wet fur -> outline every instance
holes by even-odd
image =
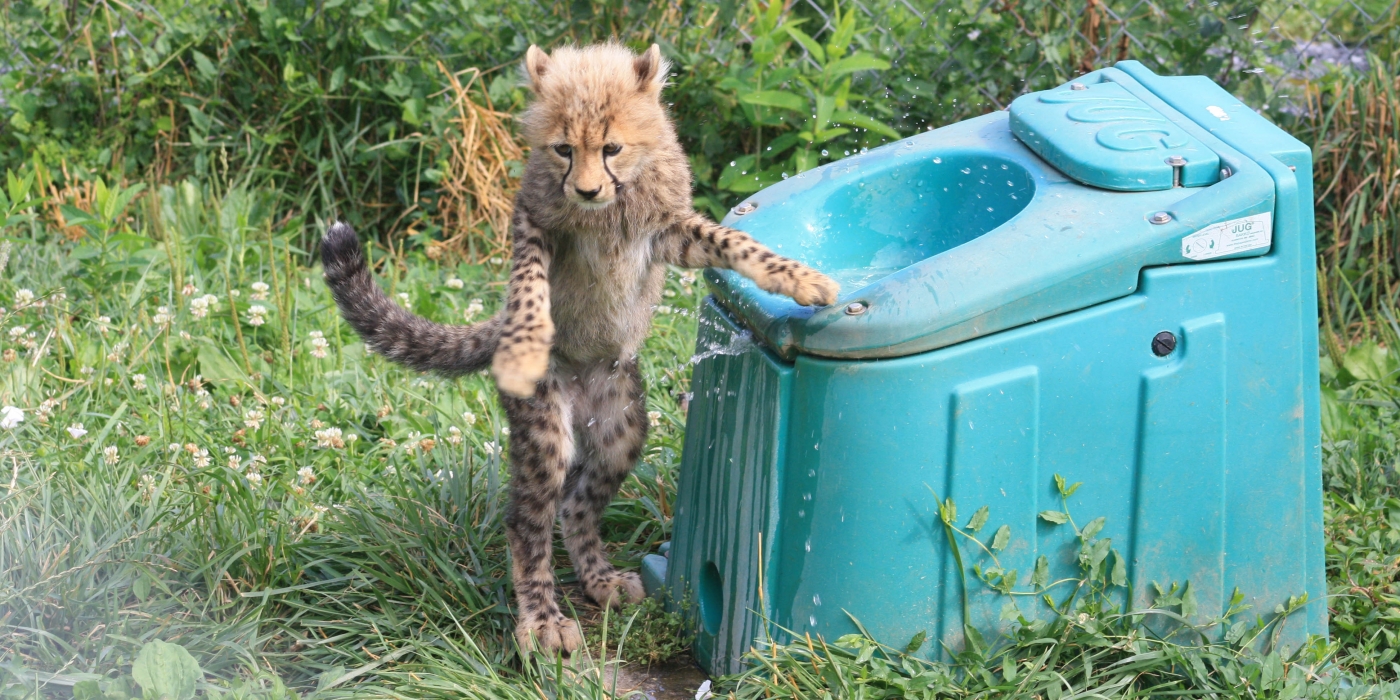
[[[819,272],[773,253],[743,233],[713,223],[692,210],[691,172],[660,98],[668,68],[656,46],[639,56],[616,44],[605,44],[582,48],[562,47],[549,56],[532,45],[525,58],[525,76],[535,97],[520,121],[531,152],[514,206],[512,265],[504,311],[490,320],[467,326],[448,326],[423,320],[398,307],[375,285],[354,232],[343,223],[331,227],[322,242],[325,277],[344,316],[376,353],[419,370],[455,375],[492,367],[511,429],[511,493],[506,522],[519,615],[516,637],[523,648],[573,651],[582,641],[577,623],[562,614],[555,598],[551,552],[554,522],[560,522],[565,543],[583,588],[593,600],[609,606],[643,596],[639,575],[614,569],[598,535],[600,516],[640,456],[647,434],[645,392],[636,357],[662,290],[666,266],[731,268],[754,280],[761,288],[792,297],[803,305],[835,302],[838,286]]]

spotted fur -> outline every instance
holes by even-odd
[[[643,596],[638,574],[618,571],[609,560],[598,531],[601,514],[639,458],[647,435],[645,392],[636,357],[661,294],[666,265],[733,268],[767,290],[789,296],[804,305],[833,304],[838,286],[823,274],[774,253],[741,232],[711,222],[692,210],[691,172],[660,97],[668,68],[655,45],[639,56],[614,43],[580,48],[562,47],[549,56],[533,45],[526,53],[523,71],[535,98],[520,120],[531,151],[514,208],[512,271],[502,314],[472,326],[443,326],[412,316],[395,305],[374,285],[352,231],[340,224],[330,229],[322,245],[327,280],[344,315],[377,353],[415,368],[453,374],[483,369],[488,355],[511,430],[511,493],[506,521],[519,619],[516,635],[521,647],[570,652],[582,643],[577,624],[562,614],[555,598],[551,553],[554,524],[560,522],[565,544],[585,592],[599,604],[614,605]]]

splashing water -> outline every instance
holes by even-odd
[[[693,365],[711,357],[720,356],[737,356],[749,351],[755,345],[751,331],[746,330],[732,336],[727,344],[710,343],[706,350],[692,356],[689,363]]]

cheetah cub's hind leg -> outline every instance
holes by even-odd
[[[515,636],[522,650],[539,649],[546,652],[572,652],[582,644],[582,636],[577,622],[562,614],[556,600],[552,561],[554,521],[568,466],[573,460],[574,447],[570,417],[570,403],[557,379],[547,375],[530,398],[516,398],[503,393],[500,397],[511,427],[510,479],[510,501],[506,517],[507,536],[511,553],[518,619]]]
[[[644,387],[636,359],[597,366],[579,375],[569,388],[578,392],[574,420],[578,444],[577,456],[566,481],[561,516],[565,544],[581,583],[589,597],[602,606],[611,607],[641,600],[645,594],[637,572],[619,572],[609,561],[600,536],[601,516],[638,460],[645,444],[647,425]]]

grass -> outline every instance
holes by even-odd
[[[24,410],[24,422],[0,433],[5,475],[0,481],[0,656],[13,682],[41,669],[71,681],[127,668],[144,642],[159,638],[189,648],[214,680],[277,676],[296,687],[334,694],[367,687],[417,696],[474,684],[486,698],[523,680],[508,637],[512,624],[502,517],[504,421],[486,377],[450,381],[413,375],[370,355],[340,320],[316,269],[301,266],[302,253],[289,247],[299,223],[279,227],[261,203],[276,194],[238,189],[222,192],[188,183],[156,191],[89,229],[77,244],[34,221],[31,235],[10,240],[1,290],[5,361],[0,362],[0,402]],[[667,312],[659,314],[643,359],[654,426],[644,458],[604,517],[605,536],[616,562],[630,568],[665,539],[684,418],[677,401],[686,388],[699,287],[677,272],[667,281]],[[417,312],[447,322],[491,314],[500,294],[503,265],[447,266],[381,249],[374,254],[389,287]],[[562,555],[557,575],[586,620],[598,616],[570,586],[574,575]],[[550,684],[551,670],[537,669],[535,682]]]

